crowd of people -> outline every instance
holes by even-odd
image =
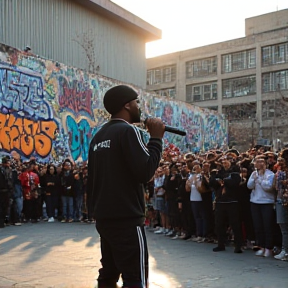
[[[163,152],[163,157],[153,179],[146,185],[146,192],[148,204],[147,214],[148,220],[147,224],[155,234],[163,234],[168,237],[201,243],[205,242],[218,243],[213,249],[214,252],[224,251],[227,243],[234,243],[234,253],[242,253],[244,249],[254,249],[256,256],[271,257],[288,261],[288,148],[284,149],[278,153],[271,152],[269,147],[258,146],[245,152],[241,153],[235,149],[230,149],[226,151],[212,150],[202,154],[196,154],[189,153],[182,155],[175,147]]]
[[[206,242],[218,244],[213,248],[214,252],[224,251],[227,243],[234,242],[234,253],[242,253],[245,248],[254,248],[256,256],[272,257],[276,259],[288,261],[288,147],[276,154],[265,147],[256,147],[240,154],[236,149],[230,149],[226,151],[212,150],[205,153],[194,154],[190,153],[183,154],[172,145],[164,150],[158,169],[153,178],[143,186],[146,193],[146,227],[155,234],[164,235],[174,240],[178,239],[202,243]],[[20,155],[3,157],[0,169],[0,228],[10,225],[20,225],[27,222],[36,223],[40,221],[83,222],[94,223],[95,221],[89,213],[86,189],[88,170],[87,166],[78,166],[67,158],[62,164],[40,164],[34,159],[22,163]]]
[[[87,166],[84,167],[75,165],[71,160],[67,159],[61,164],[56,165],[52,163],[46,164],[40,164],[33,158],[26,162],[22,162],[20,157],[17,153],[12,156],[3,156],[0,168],[0,228],[10,225],[20,226],[24,223],[29,222],[36,223],[40,221],[44,221],[53,222],[57,220],[66,223],[85,221],[89,223],[94,222],[88,214],[86,207],[86,188],[88,172]]]

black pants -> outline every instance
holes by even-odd
[[[100,235],[102,259],[101,260],[102,267],[99,271],[98,284],[99,288],[105,287],[106,288],[115,287],[115,286],[121,274],[122,275],[123,283],[123,287],[136,288],[142,288],[147,287],[148,271],[148,252],[146,238],[143,226],[121,228],[117,227],[104,227],[96,224],[96,228]]]
[[[33,198],[29,199],[30,200],[25,199],[23,203],[23,209],[25,216],[26,219],[29,220],[37,220],[37,199]]]
[[[49,218],[54,217],[55,217],[55,209],[57,208],[58,200],[58,195],[47,195],[46,193],[45,197],[46,207],[46,211]]]
[[[0,190],[0,228],[4,228],[4,223],[6,215],[7,217],[7,213],[9,206],[9,193],[7,192],[1,192]]]
[[[243,200],[239,201],[240,216],[240,220],[244,225],[246,233],[246,239],[252,241],[250,240],[255,240],[253,223],[250,204],[250,200],[245,199],[241,199]]]
[[[251,203],[251,210],[255,232],[256,242],[260,247],[269,249],[273,249],[273,232],[274,226],[276,222],[274,208],[273,209],[273,204],[259,204]]]
[[[191,236],[195,234],[196,232],[196,226],[192,210],[191,205],[190,199],[187,200],[189,201],[183,201],[182,204],[182,209],[181,218],[183,225],[183,227],[187,236]]]
[[[218,246],[224,247],[226,241],[227,219],[233,231],[234,235],[234,241],[236,248],[240,248],[242,244],[242,234],[241,230],[239,210],[238,204],[237,202],[234,202],[230,203],[216,203],[215,212],[215,226],[218,242]]]

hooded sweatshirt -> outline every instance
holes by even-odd
[[[152,138],[151,137],[146,147],[142,140],[140,132],[136,127],[121,119],[112,119],[99,130],[91,141],[89,150],[88,167],[87,199],[88,207],[96,221],[98,225],[108,225],[112,226],[131,225],[143,225],[145,210],[145,205],[143,189],[143,184],[148,182],[152,177],[159,164],[162,150],[162,139]]]

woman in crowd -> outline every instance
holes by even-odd
[[[274,256],[275,259],[282,260],[288,260],[288,164],[288,149],[284,149],[280,154],[280,157],[278,157],[278,170],[275,175],[275,179],[274,181],[277,192],[276,211],[277,219],[277,223],[280,227],[282,235],[282,249],[280,253]]]
[[[202,179],[202,175],[201,173],[202,169],[200,163],[198,163],[194,165],[192,173],[186,184],[186,191],[189,192],[190,190],[190,198],[191,206],[195,221],[196,227],[196,236],[198,236],[192,239],[192,240],[196,242],[204,242],[206,234],[207,234],[207,221],[206,216],[204,212],[204,209],[201,195],[197,188],[201,186]]]
[[[259,155],[255,157],[255,161],[254,166],[256,170],[252,173],[249,179],[247,184],[248,188],[252,190],[250,198],[251,206],[251,210],[254,227],[256,242],[260,248],[255,255],[257,256],[272,257],[273,241],[273,227],[275,219],[274,212],[275,194],[273,189],[273,185],[274,173],[266,168],[265,156]]]
[[[57,209],[58,198],[58,194],[57,185],[59,181],[59,178],[56,173],[56,169],[54,165],[50,164],[49,166],[48,164],[47,170],[45,175],[46,203],[46,207],[48,218],[48,222],[54,222],[55,212],[56,207]]]
[[[176,163],[175,165],[174,163],[170,165],[169,170],[169,174],[166,178],[164,185],[166,199],[167,209],[167,214],[169,221],[169,230],[166,235],[167,236],[174,237],[179,230],[180,226],[180,216],[178,206],[178,189],[180,184],[181,178]]]
[[[65,160],[63,164],[63,168],[61,173],[60,176],[62,192],[62,200],[63,208],[62,223],[69,222],[69,223],[73,222],[73,199],[74,193],[73,189],[74,177],[72,170],[72,165],[71,161],[69,159]]]

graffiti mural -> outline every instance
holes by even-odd
[[[103,96],[108,89],[116,85],[124,84],[100,75],[90,74],[82,70],[53,61],[40,58],[5,45],[0,45],[0,153],[10,153],[15,150],[25,159],[35,157],[44,162],[52,161],[61,162],[67,157],[76,162],[88,161],[88,154],[89,142],[101,126],[109,120],[109,115],[103,107]],[[197,152],[214,148],[225,148],[227,136],[225,121],[222,115],[210,110],[201,108],[163,97],[159,97],[154,94],[132,86],[139,94],[141,109],[143,113],[143,119],[149,115],[161,118],[166,124],[186,130],[188,134],[184,137],[169,133],[165,133],[165,143],[177,145],[183,152],[190,151]]]

